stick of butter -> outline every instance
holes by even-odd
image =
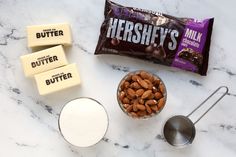
[[[32,76],[32,75],[47,71],[58,67],[63,66],[68,64],[63,48],[60,44],[59,46],[57,46],[40,51],[31,54],[25,55],[20,57],[23,66],[24,72],[26,77]]]
[[[57,45],[61,44],[62,45],[71,45],[72,41],[71,36],[71,32],[69,24],[52,24],[50,25],[43,25],[27,26],[28,45],[28,47],[33,47],[51,45]]]
[[[80,78],[75,63],[71,64],[69,64],[69,65],[58,68],[42,73],[35,75],[35,78],[40,95],[44,95],[61,90],[67,88],[81,84],[80,83]]]

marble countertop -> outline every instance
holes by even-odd
[[[181,17],[191,17],[201,19],[205,17],[215,17],[210,54],[208,76],[204,77],[188,72],[167,67],[132,58],[117,56],[93,55],[97,43],[100,27],[103,20],[104,0],[75,0],[65,1],[48,0],[43,2],[39,0],[10,0],[6,1],[0,0],[0,97],[1,101],[0,106],[0,156],[17,157],[39,156],[50,157],[54,156],[59,157],[88,157],[92,156],[103,157],[117,156],[154,157],[173,156],[178,157],[182,156],[195,157],[203,156],[214,157],[236,157],[236,149],[236,59],[235,45],[236,37],[236,23],[235,8],[236,2],[232,0],[227,1],[201,0],[192,1],[184,0],[134,0],[130,1],[122,0],[116,0],[119,4],[154,10]],[[19,58],[20,56],[31,52],[31,49],[27,48],[26,31],[26,25],[58,23],[67,22],[71,24],[73,35],[73,45],[65,51],[69,61],[77,63],[81,77],[82,82],[81,86],[59,92],[43,97],[38,94],[34,80],[25,78]],[[64,141],[59,132],[57,124],[60,111],[64,104],[70,100],[80,96],[85,96],[94,98],[101,102],[108,111],[109,119],[109,127],[105,138],[98,144],[89,148],[74,148]],[[130,71],[143,69],[151,71],[160,76],[165,82],[168,92],[168,98],[166,106],[158,116],[148,120],[134,120],[126,116],[120,109],[116,100],[116,94],[117,86],[121,78]],[[162,133],[163,124],[171,115],[180,114],[186,115],[190,112],[217,87],[223,85],[229,86],[229,94],[212,109],[196,126],[196,136],[192,145],[183,149],[177,149],[172,147],[165,142]],[[202,111],[196,114],[200,115]],[[209,106],[209,102],[205,107]]]

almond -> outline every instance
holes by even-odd
[[[156,100],[152,99],[151,100],[147,100],[145,103],[145,105],[151,105],[152,106],[157,104],[158,102]]]
[[[133,98],[134,98],[136,93],[132,88],[128,88],[127,90],[127,94]]]
[[[128,75],[126,79],[126,81],[131,81],[132,79],[132,75]]]
[[[140,75],[143,79],[149,79],[151,76],[148,72],[144,71],[142,71],[141,70]]]
[[[154,95],[156,100],[157,100],[163,97],[162,93],[158,92],[157,91]]]
[[[129,105],[130,104],[123,104],[123,107],[126,109]]]
[[[127,81],[125,81],[124,84],[124,88],[129,88],[130,83]]]
[[[124,90],[125,86],[124,88],[124,82],[126,81],[123,80],[120,85],[120,89],[123,90]]]
[[[144,91],[144,89],[138,89],[135,94],[136,94],[137,97],[139,97],[143,95]]]
[[[138,104],[137,103],[137,108],[142,111],[146,110],[146,107],[144,105]]]
[[[144,104],[144,100],[141,98],[137,101],[141,104]]]
[[[141,79],[141,80],[136,81],[143,87],[143,88],[148,89],[148,87],[149,87],[147,82]]]
[[[163,107],[165,102],[164,98],[161,98],[158,102],[158,107],[159,109]]]
[[[154,94],[152,92],[148,97],[148,99],[154,99]]]
[[[152,90],[149,90],[145,91],[141,97],[142,99],[146,99],[148,96],[149,98],[149,96],[152,92]]]
[[[142,88],[138,82],[134,82],[129,86],[132,88],[137,90],[138,89]]]
[[[162,94],[166,93],[165,92],[165,88],[163,84],[161,83],[160,82],[159,88]]]
[[[126,110],[127,112],[131,112],[133,109],[133,105],[129,105]]]
[[[151,108],[151,109],[156,112],[157,110],[158,112],[158,107],[155,105],[149,107]]]
[[[157,87],[158,87],[160,83],[160,79],[156,79],[153,81],[153,85]]]
[[[154,79],[154,78],[150,73],[150,78],[149,76],[148,80],[153,83]]]
[[[153,89],[153,93],[159,92],[158,91],[158,90],[154,85],[152,91]]]
[[[124,104],[129,104],[130,102],[130,100],[126,97],[125,96],[122,102]]]
[[[134,81],[142,80],[140,76],[136,75],[133,75],[132,78],[133,82]]]
[[[146,79],[143,81],[147,82],[148,86],[148,88],[146,89],[152,90],[153,89],[153,85],[150,80]]]
[[[119,95],[119,99],[122,101],[125,96],[125,92],[123,91],[121,91]]]
[[[138,111],[137,114],[139,117],[142,117],[148,114],[147,113],[144,109],[144,111]]]
[[[127,95],[126,97],[131,101],[133,100],[133,97],[128,94]]]
[[[146,110],[150,115],[152,112],[151,108],[147,105],[145,103]]]

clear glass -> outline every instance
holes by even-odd
[[[66,142],[75,147],[80,148],[87,148],[93,146],[97,144],[103,139],[107,132],[109,125],[109,118],[106,108],[98,101],[92,98],[88,97],[79,97],[74,99],[73,99],[64,104],[64,105],[61,110],[59,115],[58,122],[58,127],[61,135]],[[103,137],[95,143],[91,145],[83,147],[82,146],[78,146],[73,144],[65,138],[61,130],[60,123],[60,117],[62,112],[64,108],[69,102],[79,99],[82,99],[80,98],[84,99],[84,98],[86,99],[90,99],[94,101],[98,104],[102,106],[107,116],[107,124],[106,131],[104,133]]]

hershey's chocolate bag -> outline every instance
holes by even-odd
[[[152,11],[130,7],[125,7],[110,1],[106,0],[104,15],[105,15],[105,19],[101,27],[99,40],[94,54],[113,54],[129,56],[149,60],[153,62],[175,67],[201,74],[202,75],[206,75],[208,66],[208,60],[212,29],[214,18],[205,19],[200,21],[190,18],[180,18]]]

